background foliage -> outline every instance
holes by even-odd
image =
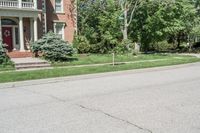
[[[190,43],[192,44],[198,41],[200,33],[199,26],[200,4],[199,0],[143,0],[137,8],[135,12],[132,20],[128,30],[128,39],[133,42],[140,44],[143,51],[155,50],[152,45],[163,45],[163,46],[156,47],[156,52],[160,47],[162,52],[164,46],[169,47],[173,47],[174,51],[180,49],[182,44],[186,43]],[[123,35],[121,31],[121,24],[124,20],[123,12],[120,10],[120,6],[119,2],[124,0],[78,0],[78,35],[82,37],[84,36],[87,43],[85,45],[87,46],[80,46],[84,49],[86,47],[90,50],[79,50],[80,53],[84,52],[97,53],[107,53],[114,50],[126,51],[127,49],[124,45]],[[131,16],[130,12],[128,15]],[[130,11],[133,7],[129,9]],[[168,45],[173,45],[171,46],[166,46]]]

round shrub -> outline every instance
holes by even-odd
[[[6,53],[6,49],[5,51],[6,48],[6,45],[2,43],[1,39],[0,41],[0,64],[5,64],[9,62],[9,58]]]
[[[124,43],[120,43],[114,48],[114,52],[119,54],[123,54],[128,51],[126,45],[122,44]]]
[[[60,61],[67,60],[69,56],[73,56],[71,55],[75,52],[74,51],[71,45],[67,42],[63,40],[56,34],[52,32],[50,32],[48,33],[42,37],[43,38],[37,41],[32,43],[31,46],[32,52],[33,52],[37,55],[38,52],[42,53],[42,56],[46,59],[52,61]]]
[[[14,66],[12,61],[11,61],[9,57],[6,53],[6,49],[7,45],[2,43],[1,39],[0,41],[0,65],[4,66],[5,64],[5,66],[9,65],[10,66]]]
[[[73,43],[73,46],[77,49],[78,53],[82,54],[85,53],[89,53],[90,49],[90,47],[89,42],[85,36],[76,36]]]
[[[163,41],[155,43],[152,45],[152,49],[155,51],[160,52],[164,52],[169,51],[173,49],[173,45],[169,43],[166,41]]]
[[[134,45],[132,41],[128,39],[127,40],[123,40],[120,44],[119,42],[118,44],[114,49],[115,53],[123,54],[129,52],[130,52],[134,49]]]

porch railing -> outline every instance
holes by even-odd
[[[34,3],[32,2],[22,2],[22,8],[34,8]]]
[[[19,7],[19,5],[18,1],[2,1],[0,0],[0,7],[4,7],[15,8]]]
[[[21,8],[34,9],[35,7],[34,6],[34,2],[21,2],[21,4],[17,1],[10,1],[0,0],[0,7],[15,8]]]

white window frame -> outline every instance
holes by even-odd
[[[54,33],[57,34],[57,31],[56,26],[58,25],[62,26],[62,32],[61,30],[62,34],[62,38],[64,41],[65,37],[65,31],[64,33],[65,27],[65,23],[61,22],[54,22]]]
[[[57,11],[56,8],[56,0],[55,1],[55,13],[64,13],[64,6],[63,3],[64,5],[63,1],[65,0],[61,0],[61,11]]]

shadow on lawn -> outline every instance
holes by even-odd
[[[52,63],[61,62],[69,62],[78,61],[78,58],[74,57],[66,57],[68,58],[64,57],[62,58],[56,59],[53,61],[52,62]]]
[[[141,54],[148,55],[155,55],[164,56],[168,56],[168,54],[172,54],[176,52],[173,52],[169,51],[171,52],[167,51],[166,52],[164,51],[160,52],[150,51],[148,52],[144,52]]]
[[[66,58],[63,60],[62,61],[70,62],[77,61],[78,61],[78,58],[73,57],[69,57],[67,58]]]

